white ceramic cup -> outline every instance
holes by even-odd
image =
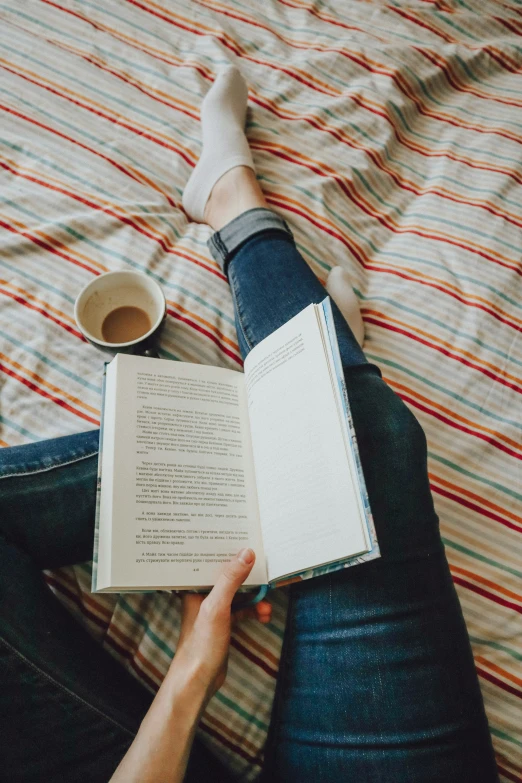
[[[101,274],[83,288],[76,299],[74,310],[75,319],[80,330],[87,340],[97,347],[110,352],[138,353],[151,346],[161,327],[166,316],[166,301],[161,287],[150,277],[139,272],[129,271],[117,271]],[[118,307],[132,306],[139,308],[147,314],[152,327],[144,334],[128,342],[112,343],[105,341],[102,334],[102,325],[107,315]]]

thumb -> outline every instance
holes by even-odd
[[[244,548],[226,565],[217,580],[215,585],[207,599],[215,608],[221,608],[230,607],[232,602],[233,597],[250,573],[255,561],[255,554],[253,550],[249,548]]]

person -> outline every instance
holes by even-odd
[[[377,367],[369,363],[340,309],[332,306],[348,394],[381,553],[380,559],[288,587],[289,610],[262,780],[332,783],[349,778],[364,783],[490,783],[498,779],[489,731],[465,625],[446,559],[428,482],[426,439],[414,415],[384,382]],[[195,737],[196,725],[210,697],[223,682],[229,645],[233,596],[251,569],[256,554],[246,548],[229,564],[207,597],[185,595],[180,639],[173,663],[154,698],[89,637],[46,588],[40,570],[88,560],[92,550],[98,435],[97,431],[3,450],[0,455],[0,654],[2,677],[1,738],[5,781],[113,781],[117,783],[228,781],[234,779]],[[203,153],[185,189],[184,206],[188,216],[215,229],[208,246],[230,281],[242,355],[308,305],[323,300],[326,291],[298,253],[288,224],[268,206],[258,183],[244,130],[248,91],[239,71],[233,65],[220,73],[204,100],[202,111]],[[337,290],[355,330],[359,328],[353,308],[354,294]],[[264,601],[253,611],[262,622],[270,620],[270,604]]]

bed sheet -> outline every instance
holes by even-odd
[[[366,324],[366,352],[422,422],[428,436],[430,479],[451,569],[467,621],[503,782],[522,779],[521,466],[522,184],[521,54],[522,6],[513,0],[442,0],[315,2],[308,0],[35,0],[0,3],[0,168],[0,297],[1,442],[7,446],[98,427],[103,356],[81,338],[72,316],[77,291],[101,271],[121,269],[146,271],[163,285],[168,301],[168,319],[161,345],[163,357],[240,368],[230,289],[204,245],[210,230],[187,222],[181,207],[181,193],[200,151],[199,106],[220,65],[237,60],[250,85],[249,139],[268,202],[285,217],[307,262],[323,282],[330,267],[339,263],[350,272]],[[260,770],[285,621],[285,596],[278,592],[271,626],[244,623],[234,631],[229,678],[204,715],[199,734],[244,781],[254,779]],[[47,575],[52,587],[116,658],[149,687],[157,688],[172,656],[179,627],[179,599],[164,595],[94,597],[89,594],[89,564]]]

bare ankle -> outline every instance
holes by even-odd
[[[207,202],[204,213],[205,222],[216,231],[220,230],[226,224],[246,211],[255,208],[269,208],[253,170],[245,166],[238,166],[225,173],[216,183]]]

